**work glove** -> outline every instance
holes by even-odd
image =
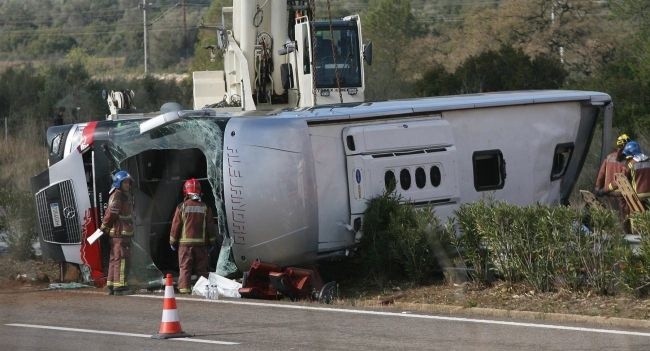
[[[170,249],[175,252],[177,249],[175,245],[174,244],[170,244]]]

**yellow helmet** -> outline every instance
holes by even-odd
[[[617,138],[616,143],[617,147],[624,147],[626,143],[630,141],[630,139],[628,135],[626,134],[622,134]]]

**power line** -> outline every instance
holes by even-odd
[[[141,26],[132,26],[134,27],[123,28],[119,30],[94,31],[82,32],[60,32],[40,33],[39,36],[53,37],[62,36],[92,35],[105,34],[116,33],[114,34],[132,33]],[[165,26],[164,28],[148,29],[148,32],[175,32],[182,29],[184,27],[181,25],[173,25],[171,26]],[[200,26],[190,26],[187,30],[198,30]]]
[[[143,28],[144,34],[143,38],[144,38],[143,42],[144,52],[144,75],[147,76],[148,72],[148,55],[147,32],[147,12],[146,12],[148,7],[147,0],[142,0],[141,7],[143,14]]]
[[[29,15],[19,16],[6,14],[0,12],[0,17],[8,18],[11,20],[0,20],[0,26],[5,25],[18,25],[16,24],[33,25],[45,24],[60,20],[60,17],[56,15],[43,15],[33,16]],[[83,17],[92,18],[93,21],[98,19],[109,18],[114,18],[115,16],[139,9],[136,7],[134,8],[108,10],[97,10],[75,11],[74,15],[83,15]],[[178,6],[179,2],[173,2],[175,3],[165,6],[149,7],[150,9],[159,10],[166,12]],[[208,8],[210,4],[192,3],[186,3],[186,6],[190,6],[199,9]],[[120,19],[125,17],[123,15]],[[118,20],[114,22],[119,22],[119,18]]]
[[[62,26],[34,29],[8,29],[3,30],[3,34],[34,34],[38,35],[45,34],[52,34],[51,31],[56,30],[82,30],[91,28],[114,27],[117,23],[121,29],[125,27],[131,28],[142,25],[142,22],[121,22],[117,21],[114,23],[94,23],[84,26]],[[176,4],[164,10],[160,15],[149,22],[149,26],[152,24],[157,22],[161,19],[170,11],[176,9],[178,4]],[[89,32],[102,33],[112,32],[113,31],[99,30],[94,30]],[[78,32],[63,32],[62,35],[69,34],[75,35]],[[23,24],[35,24],[30,22],[26,22]],[[203,8],[207,6],[200,6]]]

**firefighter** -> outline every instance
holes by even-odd
[[[619,190],[613,190],[610,186],[614,181],[614,175],[617,173],[621,173],[625,172],[626,168],[625,155],[622,153],[625,146],[631,139],[625,134],[621,134],[616,141],[616,149],[606,156],[601,165],[595,183],[595,193],[598,195],[603,195],[613,191],[614,192],[620,194]]]
[[[628,134],[621,134],[616,141],[616,149],[606,156],[601,165],[596,179],[594,193],[598,196],[605,196],[605,200],[611,209],[618,210],[619,215],[619,219],[625,229],[626,221],[629,214],[629,208],[625,200],[616,186],[614,175],[618,173],[623,173],[627,170],[625,156],[623,150],[625,146],[630,140]]]
[[[624,154],[628,160],[626,174],[636,194],[643,204],[645,208],[648,208],[648,200],[650,197],[650,158],[644,154],[643,154],[639,144],[634,141],[628,142],[623,151]]]
[[[169,241],[171,250],[178,251],[179,271],[178,288],[180,294],[190,294],[190,281],[193,268],[197,275],[208,277],[209,257],[208,247],[213,247],[216,239],[216,226],[213,219],[211,208],[201,201],[201,187],[199,181],[193,178],[184,182],[183,189],[184,199],[176,208],[172,222]]]
[[[110,196],[100,229],[110,237],[110,255],[107,282],[107,286],[109,290],[109,295],[122,295],[130,293],[127,282],[126,275],[130,253],[131,239],[133,236],[133,220],[132,216],[133,208],[133,198],[131,189],[133,181],[129,173],[123,170],[120,170],[113,175],[113,180],[112,187],[109,192]]]

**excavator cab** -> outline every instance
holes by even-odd
[[[289,55],[290,67],[294,68],[293,76],[295,80],[294,89],[289,91],[289,102],[296,101],[296,106],[303,107],[330,104],[356,102],[363,102],[365,88],[363,62],[365,58],[371,57],[370,50],[371,46],[362,45],[361,27],[359,17],[355,15],[336,20],[311,21],[306,17],[297,18],[295,28],[296,55]]]
[[[313,63],[316,74],[316,88],[362,88],[362,66],[358,32],[356,21],[347,21],[339,20],[333,22],[330,28],[330,23],[324,21],[315,23],[314,41],[315,45]]]
[[[371,63],[371,45],[363,45],[360,16],[354,15],[336,19],[314,20],[310,3],[300,0],[288,2],[277,1],[258,4],[254,1],[234,0],[233,6],[222,8],[222,24],[216,26],[217,46],[207,46],[213,58],[217,48],[223,52],[223,71],[194,71],[194,109],[206,107],[226,111],[273,110],[286,107],[308,108],[313,106],[357,102],[364,102],[364,61]]]

